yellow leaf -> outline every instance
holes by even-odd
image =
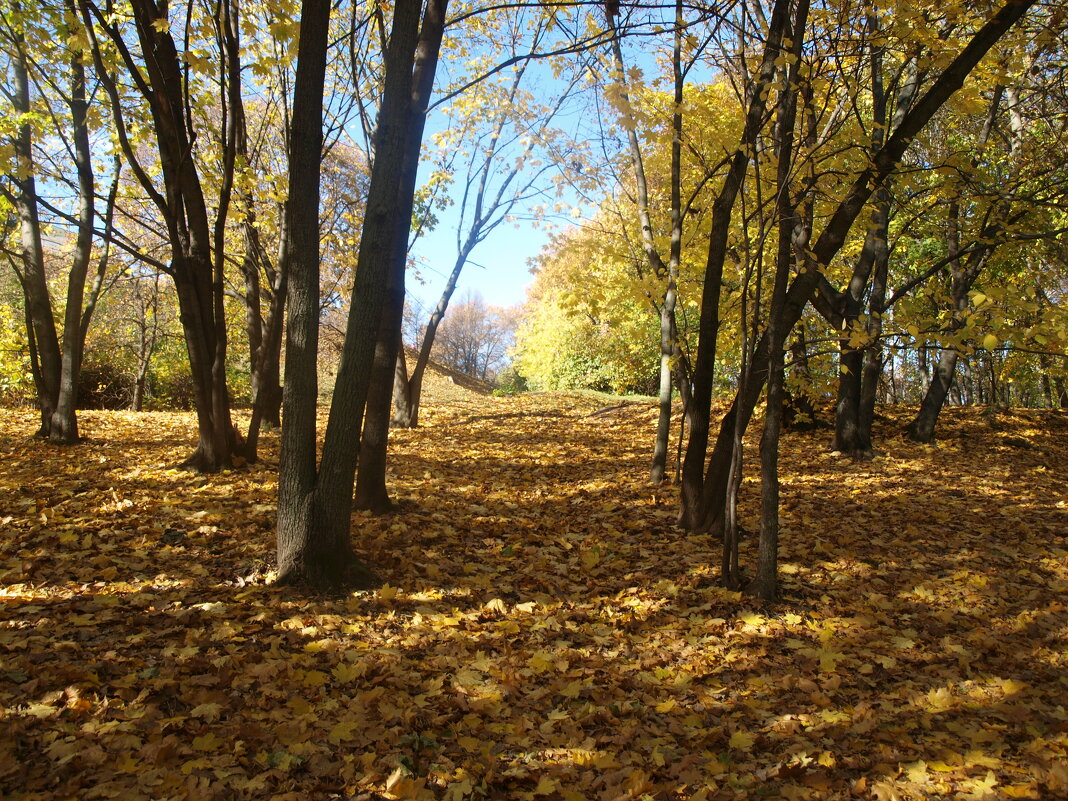
[[[326,673],[316,670],[310,670],[305,672],[302,678],[302,683],[306,686],[313,689],[317,689],[327,683],[328,677]]]
[[[464,735],[457,739],[457,743],[466,751],[470,753],[474,753],[480,751],[481,741],[473,736]]]
[[[210,722],[218,719],[222,708],[219,703],[203,703],[191,710],[190,715],[194,717],[201,717]]]
[[[1000,343],[997,337],[993,334],[986,334],[982,341],[982,347],[987,350],[993,350],[997,348]]]
[[[194,738],[192,745],[194,750],[203,752],[216,751],[221,743],[218,737],[213,733],[209,733]]]
[[[547,776],[542,776],[539,781],[534,791],[534,795],[548,795],[556,791],[557,787],[557,783],[555,779]]]
[[[677,703],[673,697],[655,705],[655,708],[657,712],[665,713],[670,711],[676,707]]]
[[[397,595],[398,591],[398,587],[393,587],[386,583],[379,588],[379,598],[384,601],[389,601],[394,599]]]
[[[934,711],[943,711],[952,707],[955,703],[952,691],[946,687],[941,687],[928,692],[926,697],[929,705]]]
[[[911,782],[922,783],[926,781],[928,777],[927,762],[920,760],[912,763],[905,766],[906,775]]]
[[[843,654],[824,648],[819,650],[819,668],[821,672],[829,673],[834,671],[838,660],[843,659]]]
[[[581,560],[583,565],[586,569],[590,569],[596,566],[601,560],[601,552],[599,547],[596,546],[591,549],[585,550],[581,553]]]
[[[738,619],[747,625],[756,626],[762,625],[766,622],[766,618],[757,613],[747,611],[739,614]]]
[[[746,750],[751,748],[755,741],[755,737],[748,733],[740,730],[732,733],[729,741],[729,745],[731,749]]]
[[[528,665],[537,673],[542,673],[549,669],[553,662],[552,655],[545,652],[536,652],[528,661]]]
[[[342,662],[333,667],[332,674],[340,683],[349,683],[360,676],[364,672],[361,666],[352,663]]]
[[[353,720],[343,720],[334,726],[328,734],[328,740],[331,744],[336,746],[352,738],[353,732],[362,725]]]
[[[1007,679],[1001,682],[1002,691],[1007,695],[1013,695],[1019,693],[1028,687],[1027,683],[1011,679]]]
[[[1016,798],[1033,799],[1038,797],[1038,789],[1034,780],[1026,783],[1019,783],[1011,785],[1003,786],[1000,791],[1004,796],[1011,798]]]

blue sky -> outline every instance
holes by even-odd
[[[549,240],[549,232],[543,227],[535,228],[531,221],[520,220],[517,227],[506,223],[496,229],[475,249],[462,272],[454,299],[458,299],[469,290],[480,294],[488,305],[511,306],[524,302],[526,288],[532,279],[529,262]],[[418,265],[417,276],[409,272],[406,284],[410,297],[418,301],[427,310],[432,309],[440,297],[456,257],[456,220],[450,209],[441,213],[437,227],[414,245],[413,253]]]

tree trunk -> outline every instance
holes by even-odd
[[[70,444],[80,440],[76,414],[78,395],[78,386],[84,348],[83,324],[83,307],[85,288],[92,248],[95,189],[88,132],[85,75],[80,53],[71,58],[71,88],[70,107],[73,129],[74,155],[78,179],[78,221],[75,248],[69,273],[65,313],[61,371],[56,409],[51,419],[49,437],[52,442]],[[73,4],[69,2],[70,10],[73,16]]]
[[[21,252],[23,269],[20,278],[26,304],[27,333],[31,346],[31,357],[41,420],[38,436],[49,436],[52,419],[57,407],[62,368],[62,359],[46,276],[36,186],[31,125],[28,121],[30,113],[29,77],[25,39],[19,31],[13,34],[15,49],[11,65],[14,88],[11,98],[16,114],[22,121],[13,145],[18,169],[13,179],[17,187],[16,206],[21,228]]]
[[[212,259],[213,239],[203,189],[192,152],[193,123],[185,79],[188,74],[169,28],[160,25],[160,8],[150,0],[131,0],[130,7],[143,59],[143,72],[134,79],[151,111],[163,182],[162,194],[139,162],[134,148],[127,136],[119,90],[103,62],[88,2],[79,5],[99,77],[110,99],[120,146],[141,185],[157,207],[167,227],[172,256],[170,272],[174,280],[194,390],[199,440],[196,450],[184,465],[207,473],[230,467],[242,444],[232,423],[225,371],[227,344],[222,275],[222,256]],[[219,199],[216,223],[216,241],[221,239],[233,174],[232,136],[225,143],[224,190]],[[103,28],[128,65],[136,62],[128,51],[129,40],[112,21],[97,12],[97,26]],[[223,77],[230,91],[241,75],[230,66]]]
[[[817,426],[815,410],[810,394],[806,391],[784,393],[783,425],[796,430],[811,430]],[[807,390],[811,383],[811,375],[808,363],[807,344],[804,324],[802,322],[790,347],[792,365],[791,372],[797,382]]]
[[[414,201],[414,181],[421,141],[414,133],[416,125],[421,130],[444,25],[446,0],[430,0],[419,37],[419,0],[397,1],[385,59],[385,85],[375,135],[374,157],[347,328],[319,468],[315,464],[316,361],[318,338],[318,221],[320,158],[322,135],[322,103],[330,5],[326,0],[304,0],[290,152],[290,193],[286,208],[288,237],[290,320],[287,333],[277,539],[279,583],[306,583],[322,589],[335,588],[346,582],[367,587],[377,582],[370,570],[355,559],[349,541],[353,486],[361,422],[368,393],[373,355],[390,271],[400,242],[406,242]],[[421,80],[414,81],[413,67]]]
[[[677,0],[675,10],[675,29],[673,39],[673,83],[674,89],[672,123],[670,194],[671,216],[671,236],[666,285],[660,311],[660,365],[657,431],[650,474],[650,483],[659,485],[665,478],[671,429],[673,366],[682,356],[677,337],[676,307],[678,294],[677,289],[681,261],[683,216],[681,192],[681,161],[683,126],[682,110],[684,99],[684,74],[682,68],[682,38],[685,27],[681,0]]]
[[[1068,409],[1068,386],[1063,378],[1058,377],[1053,379],[1054,386],[1056,391],[1057,401],[1057,406],[1061,409]]]
[[[881,149],[873,155],[868,167],[861,173],[829,219],[823,231],[806,256],[804,268],[793,280],[787,293],[784,310],[784,330],[790,330],[797,322],[819,283],[821,265],[827,265],[840,249],[852,225],[875,189],[894,171],[909,144],[947,100],[962,86],[965,79],[986,53],[1033,4],[1036,0],[1009,0],[980,30],[912,107]],[[732,406],[722,421],[700,492],[696,514],[683,514],[679,522],[699,532],[717,532],[722,530],[723,520],[722,512],[736,416],[743,427],[747,425],[760,396],[767,373],[758,360],[754,363],[756,368],[743,393],[736,394]],[[766,333],[756,351],[769,363]]]
[[[401,324],[403,315],[405,255],[403,251],[392,267],[372,364],[370,386],[361,434],[354,502],[354,508],[381,514],[392,511],[394,507],[389,497],[386,481],[390,412],[401,338]]]
[[[781,93],[778,113],[777,196],[778,238],[775,275],[767,325],[768,351],[769,357],[765,424],[760,448],[761,464],[761,513],[757,572],[747,590],[766,601],[778,600],[777,556],[779,529],[779,492],[778,455],[782,424],[785,370],[784,343],[788,330],[783,325],[785,298],[793,257],[794,231],[799,222],[789,189],[790,176],[793,165],[793,145],[797,106],[797,91],[786,90]],[[809,0],[799,0],[792,29],[786,33],[791,41],[793,58],[784,86],[797,86],[801,54],[807,23]]]
[[[386,485],[390,410],[398,351],[401,345],[407,249],[410,227],[397,225],[395,233],[385,295],[372,363],[369,390],[361,435],[355,507],[381,513],[393,509]],[[415,57],[411,106],[405,134],[407,139],[400,169],[400,199],[408,219],[412,216],[420,150],[429,98],[432,91],[444,16],[444,0],[436,0],[442,4],[440,9],[428,7]],[[458,276],[475,241],[473,231],[458,256],[454,276]],[[442,316],[449,298],[443,294],[443,304],[438,304]],[[418,396],[414,396],[413,406],[418,410]],[[439,12],[443,21],[436,20]]]
[[[702,294],[697,353],[693,371],[694,386],[690,436],[683,465],[679,524],[686,528],[698,528],[702,499],[702,483],[710,425],[713,379],[719,324],[719,306],[724,262],[733,208],[745,174],[756,137],[762,123],[769,93],[765,91],[775,72],[774,61],[779,52],[789,4],[784,0],[776,0],[769,25],[761,66],[752,86],[744,130],[738,148],[732,156],[724,184],[714,202]]]
[[[426,326],[415,364],[403,392],[397,392],[399,386],[394,376],[394,402],[396,409],[394,415],[394,425],[403,428],[413,428],[418,426],[418,422],[423,378],[433,350],[437,332],[456,288],[461,273],[474,246],[475,240],[469,236],[467,241],[460,250],[439,301]]]
[[[954,348],[944,348],[941,352],[936,370],[916,416],[906,429],[907,436],[914,441],[924,443],[933,443],[937,420],[953,379],[958,353]]]

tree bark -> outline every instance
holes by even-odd
[[[952,317],[949,327],[950,332],[958,329],[964,324],[964,314],[969,304],[968,293],[996,245],[995,238],[1000,226],[998,222],[988,222],[983,228],[978,239],[983,243],[975,248],[969,256],[967,263],[962,263],[960,256],[960,200],[954,199],[948,205],[947,234],[947,256],[950,260]],[[928,387],[917,415],[906,428],[907,437],[917,442],[930,443],[934,441],[937,419],[952,387],[958,355],[957,348],[942,347],[935,375]],[[989,112],[980,137],[981,143],[985,145],[991,134],[1003,91],[999,85],[995,91]],[[996,208],[993,216],[996,220],[1001,214]],[[1014,130],[1013,143],[1017,140],[1019,132]]]
[[[11,97],[15,113],[21,120],[14,143],[15,156],[18,170],[13,181],[18,188],[15,203],[20,222],[22,271],[19,277],[26,303],[27,333],[31,346],[31,358],[41,420],[38,436],[49,436],[52,420],[58,404],[62,367],[62,359],[45,269],[33,154],[33,134],[29,120],[30,104],[28,60],[24,35],[16,31],[13,35],[15,49],[11,64],[14,89]]]
[[[719,307],[723,270],[732,213],[760,129],[763,124],[768,94],[766,90],[775,72],[774,60],[779,53],[789,3],[785,0],[776,0],[769,25],[762,61],[751,90],[745,125],[738,148],[732,156],[724,183],[714,202],[702,294],[697,353],[693,369],[694,387],[690,420],[690,436],[683,464],[679,524],[685,528],[698,528],[703,495],[702,484],[710,425],[713,378],[719,326]]]
[[[650,483],[658,484],[664,481],[670,441],[673,385],[673,365],[683,357],[677,338],[676,310],[678,294],[677,288],[681,261],[682,237],[681,160],[683,125],[682,110],[684,99],[684,78],[681,59],[684,24],[682,1],[677,0],[675,10],[675,25],[672,60],[674,95],[673,100],[670,180],[671,234],[669,257],[667,267],[667,281],[660,310],[660,364],[657,430],[650,474]]]
[[[385,478],[388,453],[388,433],[396,363],[401,343],[409,226],[397,226],[372,364],[369,391],[361,436],[355,503],[356,507],[381,513],[392,509]],[[398,203],[410,221],[413,210],[419,158],[427,109],[433,85],[444,22],[444,0],[436,0],[442,7],[428,6],[416,50],[412,80],[412,97],[405,134],[405,150],[400,166]],[[473,232],[458,258],[457,275],[475,241]],[[418,397],[408,393],[417,409]]]
[[[418,426],[418,422],[423,378],[432,353],[437,333],[456,288],[460,275],[475,244],[470,237],[458,254],[455,262],[439,301],[426,326],[417,357],[410,376],[406,380],[404,392],[397,392],[398,386],[395,381],[394,401],[395,405],[394,426],[405,428],[413,428]]]
[[[404,269],[405,255],[401,252],[399,262],[394,264],[387,289],[371,370],[371,381],[361,434],[354,502],[354,508],[382,514],[392,511],[394,507],[389,495],[386,480],[391,403],[395,385],[396,367],[400,358],[401,332],[404,298]]]
[[[793,165],[794,133],[797,109],[797,85],[809,7],[809,0],[799,0],[795,18],[787,36],[791,41],[791,53],[794,58],[787,72],[785,88],[781,93],[778,113],[777,194],[778,239],[774,283],[768,315],[768,382],[765,422],[760,448],[761,464],[761,515],[757,572],[747,591],[766,601],[776,601],[778,596],[777,555],[779,531],[779,493],[778,454],[782,425],[785,371],[784,344],[787,332],[782,320],[790,271],[793,263],[793,243],[795,227],[800,223],[790,192],[790,175]]]
[[[82,337],[82,316],[85,288],[92,248],[95,189],[88,132],[85,75],[80,53],[70,58],[71,88],[70,107],[73,129],[74,156],[78,181],[78,220],[75,247],[68,279],[61,361],[61,368],[56,409],[50,421],[49,436],[51,441],[62,444],[72,444],[79,440],[77,417],[78,383],[81,370],[84,341]]]
[[[195,452],[183,465],[208,473],[232,466],[234,455],[240,455],[240,439],[232,423],[225,371],[227,342],[220,255],[212,259],[213,239],[203,189],[192,152],[195,135],[186,90],[183,63],[169,29],[159,25],[160,10],[152,0],[131,0],[130,8],[143,58],[143,73],[129,53],[127,37],[90,0],[80,0],[80,11],[91,41],[96,72],[110,97],[118,138],[126,159],[166,223],[172,256],[170,271],[175,284],[193,385],[199,441]],[[151,111],[163,179],[162,194],[138,161],[127,135],[118,90],[103,61],[92,24],[90,9],[118,50]],[[216,240],[225,220],[229,189],[224,188],[219,200],[216,222]],[[232,182],[232,137],[225,142],[227,166],[223,183]],[[228,68],[222,79],[230,86],[241,77]]]
[[[430,0],[419,39],[419,0],[397,1],[386,56],[385,85],[374,140],[375,150],[350,310],[319,468],[315,460],[316,361],[318,338],[318,211],[323,92],[329,12],[329,0],[304,0],[290,152],[290,194],[286,209],[290,241],[289,292],[290,318],[287,335],[277,539],[279,583],[305,583],[321,589],[334,589],[345,583],[368,587],[377,583],[374,574],[354,557],[349,541],[353,485],[361,424],[368,393],[373,356],[389,272],[402,241],[406,243],[414,200],[414,174],[421,142],[409,132],[422,112],[415,102],[414,68],[420,67],[431,85],[443,28],[446,0]],[[413,172],[410,187],[405,170]]]

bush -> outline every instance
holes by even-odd
[[[133,396],[134,380],[130,373],[113,364],[92,362],[83,364],[79,379],[78,398],[78,409],[89,409],[121,410],[129,408]]]

